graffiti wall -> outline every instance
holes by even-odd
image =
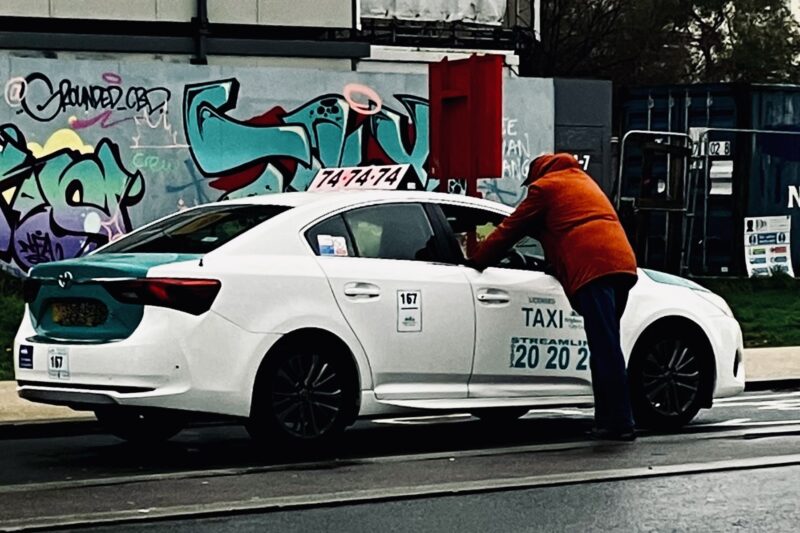
[[[155,62],[71,61],[0,56],[0,78],[5,85],[0,107],[0,267],[23,272],[36,263],[82,255],[152,220],[185,207],[225,199],[287,191],[304,191],[320,167],[408,163],[429,190],[438,184],[427,175],[429,148],[429,112],[426,76],[414,74],[387,74],[265,68],[204,67]],[[519,184],[532,158],[553,148],[553,80],[512,79],[505,82],[504,159],[503,176],[479,184],[486,198],[513,205],[522,198]]]

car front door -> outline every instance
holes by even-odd
[[[370,363],[376,396],[380,399],[421,399],[466,398],[473,354],[474,332],[474,317],[471,286],[463,269],[456,265],[438,262],[443,251],[441,238],[433,230],[426,206],[419,203],[391,203],[355,208],[322,221],[306,233],[329,280],[339,307],[364,348]]]
[[[476,335],[473,369],[469,384],[469,397],[487,398],[586,395],[591,394],[589,355],[582,318],[574,312],[559,282],[544,271],[543,251],[537,241],[525,237],[502,262],[481,272],[463,267],[471,284],[475,301]],[[463,253],[467,255],[467,248],[486,237],[503,218],[502,214],[470,206],[441,204],[442,212]]]

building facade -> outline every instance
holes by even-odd
[[[587,141],[585,119],[565,115],[557,133],[556,80],[516,77],[518,58],[513,48],[470,49],[453,42],[434,47],[372,43],[361,28],[371,23],[360,17],[363,5],[352,1],[182,0],[38,0],[0,8],[0,76],[4,89],[0,117],[0,266],[22,272],[36,263],[81,255],[150,221],[186,207],[229,198],[306,189],[320,167],[409,163],[429,190],[439,185],[427,176],[429,148],[428,62],[490,52],[504,55],[503,171],[496,179],[482,181],[479,188],[484,197],[513,205],[524,196],[520,184],[533,157],[576,141],[575,150],[596,150],[586,161],[600,171],[611,162],[602,142]],[[485,2],[489,20],[478,25],[478,32],[504,31],[493,2]],[[596,88],[605,95],[610,123],[610,91],[606,85]],[[374,11],[380,2],[363,2]]]

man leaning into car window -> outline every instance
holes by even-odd
[[[476,248],[468,263],[480,270],[496,264],[525,235],[540,240],[555,276],[561,283],[574,309],[583,316],[588,345],[591,353],[590,361],[595,407],[595,427],[592,432],[593,438],[614,440],[635,440],[635,434],[624,358],[620,344],[620,319],[626,306],[629,292],[637,280],[635,256],[613,207],[601,189],[570,154],[547,154],[532,161],[527,178],[523,184],[528,186],[527,198]]]

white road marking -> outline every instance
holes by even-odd
[[[716,399],[714,400],[714,404],[722,404],[734,402],[767,399],[767,400],[772,399],[790,397],[800,397],[800,391],[794,391],[790,392],[778,392],[766,394],[744,394],[731,397]]]
[[[752,419],[748,418],[738,418],[736,419],[732,419],[720,422],[713,423],[709,423],[693,424],[689,426],[692,428],[712,427],[727,426],[737,426],[742,425],[746,423]]]
[[[766,426],[778,428],[783,426],[787,426],[791,429],[793,427],[800,427],[800,420],[790,420],[752,421],[752,419],[746,418],[741,419],[734,419],[716,423],[700,424],[689,426],[693,428],[729,426],[744,427],[757,427]]]

